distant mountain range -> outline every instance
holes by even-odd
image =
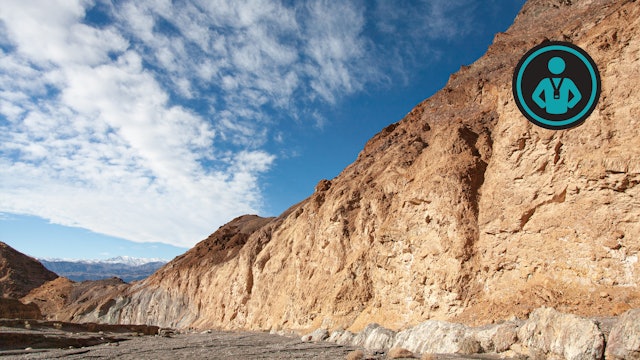
[[[167,263],[167,260],[155,258],[150,259],[144,258],[136,258],[125,256],[121,256],[113,258],[100,260],[49,259],[38,259],[47,269],[67,278],[74,281],[98,280],[116,277],[120,278],[126,282],[142,280],[150,275]]]

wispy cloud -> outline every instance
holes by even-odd
[[[390,49],[384,58],[380,59],[384,64],[380,66],[390,69],[393,75],[407,78],[411,76],[410,72],[421,64],[436,62],[441,55],[443,46],[434,46],[434,42],[446,43],[478,30],[473,27],[478,25],[478,9],[484,7],[494,8],[503,5],[492,0],[481,1],[467,0],[399,0],[395,1],[375,0],[372,10],[377,20],[372,27],[382,35],[378,37],[382,42],[377,44],[377,49]]]
[[[287,135],[273,128],[283,118],[272,114],[287,113],[291,119],[321,128],[326,120],[317,108],[337,103],[342,97],[362,91],[368,83],[380,81],[386,65],[376,57],[377,45],[365,34],[368,8],[361,2],[310,1],[292,5],[273,0],[121,1],[50,0],[36,1],[4,0],[0,9],[0,212],[37,215],[51,221],[137,241],[157,241],[189,247],[221,223],[237,215],[261,210],[260,174],[269,171],[276,157],[263,149],[270,140],[280,144]],[[463,30],[452,25],[448,1],[425,2],[422,7],[430,21],[424,28],[431,36],[445,38]],[[403,20],[390,15],[376,18],[380,32],[392,32]]]
[[[399,32],[415,39],[449,39],[472,31],[475,23],[474,12],[478,7],[487,6],[496,6],[493,1],[479,2],[471,0],[425,0],[413,1],[403,0],[393,1],[377,0],[375,10],[379,20],[375,26],[380,30],[388,33]],[[414,31],[406,32],[402,31],[402,27],[409,27]]]

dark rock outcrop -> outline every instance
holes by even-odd
[[[30,291],[40,286],[46,282],[56,279],[58,276],[54,273],[48,270],[39,262],[35,259],[21,253],[4,243],[0,241],[0,296],[6,298],[12,298],[16,299],[24,296]]]

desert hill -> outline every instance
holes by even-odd
[[[484,56],[469,66],[463,66],[440,92],[416,106],[404,119],[385,128],[368,142],[356,161],[334,179],[319,181],[314,194],[272,220],[251,216],[237,218],[145,280],[99,298],[92,311],[77,313],[76,320],[116,323],[143,323],[181,328],[270,329],[350,328],[358,331],[373,321],[391,329],[404,328],[428,319],[457,320],[471,325],[524,316],[543,304],[569,313],[594,316],[614,315],[640,305],[638,252],[640,248],[640,125],[637,115],[640,111],[640,5],[630,0],[529,0],[507,32],[498,35]],[[511,77],[518,60],[532,47],[548,40],[570,41],[586,50],[597,62],[602,80],[602,95],[597,108],[582,126],[568,130],[550,131],[531,124],[520,113],[511,95]]]
[[[109,300],[125,291],[130,286],[118,278],[77,282],[61,276],[56,279],[48,282],[30,292],[19,300],[26,304],[33,303],[39,307],[45,319],[49,320],[71,322],[95,322],[98,316],[103,315],[111,304]]]
[[[86,314],[96,309],[96,315],[103,314],[99,311],[105,300],[122,293],[128,286],[120,279],[116,278],[94,281],[74,282],[64,277],[60,277],[46,268],[37,260],[21,253],[4,243],[0,242],[0,289],[2,293],[0,300],[0,318],[7,318],[40,319],[44,317],[50,320],[75,321],[81,318],[85,320],[90,319]]]
[[[17,299],[22,297],[32,290],[40,286],[49,281],[56,279],[58,276],[54,273],[46,269],[41,263],[34,259],[19,252],[3,242],[0,242],[0,297]]]

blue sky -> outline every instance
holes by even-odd
[[[444,86],[451,73],[481,57],[497,32],[507,30],[524,0],[324,1],[229,0],[157,1],[46,0],[40,1],[4,0],[0,12],[0,240],[36,257],[101,258],[121,255],[170,258],[184,251],[236,216],[251,213],[272,217],[311,194],[318,180],[333,177],[354,160],[366,141],[385,126],[402,118],[412,107]]]

